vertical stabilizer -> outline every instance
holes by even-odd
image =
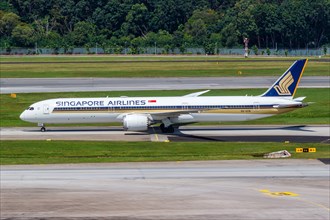
[[[304,60],[298,60],[294,62],[288,70],[286,70],[284,74],[261,96],[266,97],[270,96],[271,97],[283,97],[290,98],[294,97],[297,88],[306,65],[308,61],[307,59],[302,59]]]

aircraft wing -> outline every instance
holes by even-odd
[[[200,110],[173,110],[175,111],[170,111],[155,113],[149,113],[149,115],[153,118],[157,118],[157,119],[161,118],[176,117],[177,117],[183,114],[196,113],[200,112]]]
[[[188,94],[183,96],[184,97],[197,97],[201,95],[210,91],[211,90],[204,90],[206,91],[202,91]]]

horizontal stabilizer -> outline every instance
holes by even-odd
[[[206,91],[197,92],[185,95],[182,97],[197,97],[201,95],[210,91],[211,90],[204,90]]]
[[[297,97],[299,98],[295,98],[294,101],[301,102],[307,97]]]

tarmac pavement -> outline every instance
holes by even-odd
[[[223,161],[144,163],[83,164],[37,165],[1,166],[1,219],[130,219],[134,220],[141,219],[223,219],[227,220],[244,219],[287,219],[291,220],[329,219],[329,166],[317,160],[269,159],[270,160]]]

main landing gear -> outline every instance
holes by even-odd
[[[174,133],[174,127],[171,125],[167,127],[166,128],[163,122],[160,126],[161,131],[164,133]]]
[[[162,120],[162,125],[161,123],[160,128],[162,132],[163,133],[174,133],[174,126],[173,128],[172,123],[170,119],[171,118],[165,118],[163,119]]]

